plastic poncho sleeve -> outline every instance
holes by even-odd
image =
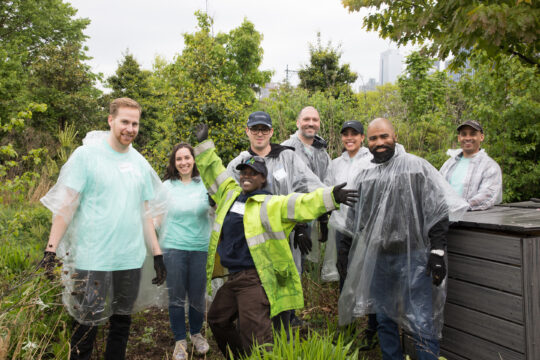
[[[194,150],[197,166],[204,184],[208,190],[208,193],[217,204],[219,205],[229,191],[239,187],[236,181],[230,175],[215,151],[215,146],[212,140],[206,140],[195,147]]]
[[[478,192],[472,197],[467,200],[471,210],[486,210],[501,202],[502,200],[502,174],[498,166],[495,162],[492,166],[488,167],[482,176],[482,180],[478,188]]]

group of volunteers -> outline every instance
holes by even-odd
[[[449,150],[450,158],[439,172],[425,160],[409,153],[399,143],[391,121],[380,117],[369,122],[365,133],[362,122],[347,119],[341,127],[342,154],[332,161],[326,150],[327,144],[318,134],[322,123],[317,110],[311,106],[301,109],[296,121],[298,131],[282,144],[271,143],[273,131],[271,116],[259,110],[247,118],[246,134],[251,144],[225,167],[217,153],[205,123],[194,129],[198,145],[181,142],[172,148],[163,180],[131,145],[138,133],[142,109],[137,102],[126,97],[111,101],[108,119],[110,131],[91,131],[61,169],[58,181],[40,201],[54,214],[42,264],[48,277],[55,278],[55,267],[62,261],[63,302],[73,320],[69,359],[90,359],[99,325],[109,320],[105,359],[125,359],[132,313],[149,306],[167,303],[175,342],[173,360],[189,358],[188,338],[185,318],[188,313],[189,337],[194,353],[205,354],[210,346],[201,332],[205,319],[220,350],[227,359],[250,354],[255,344],[272,344],[273,330],[302,324],[294,312],[304,306],[301,276],[305,259],[329,238],[327,249],[334,248],[334,267],[339,275],[339,325],[347,325],[359,317],[369,316],[365,349],[372,348],[378,340],[384,359],[403,359],[399,327],[414,337],[418,360],[438,358],[446,290],[446,235],[450,222],[459,220],[466,210],[485,210],[502,201],[502,177],[500,167],[480,148],[485,136],[481,124],[470,119],[457,127],[459,150]],[[213,278],[227,278],[223,285],[213,292]],[[207,311],[207,295],[214,296]]]

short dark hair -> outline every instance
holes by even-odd
[[[183,148],[187,148],[190,152],[193,158],[195,159],[194,151],[193,147],[189,144],[185,142],[180,142],[182,143],[177,144],[173,147],[172,151],[169,157],[169,162],[163,180],[176,180],[180,179],[180,175],[175,165],[176,157],[176,153],[179,149]],[[195,163],[194,164],[191,177],[194,178],[200,176],[198,169]]]

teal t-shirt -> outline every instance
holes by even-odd
[[[185,184],[178,180],[165,180],[164,185],[168,191],[168,202],[167,215],[162,228],[162,235],[160,239],[161,246],[165,249],[169,248],[190,251],[208,251],[209,240],[211,231],[209,212],[210,207],[208,199],[207,191],[202,181],[192,180],[189,184]]]
[[[118,153],[111,148],[107,141],[103,140],[95,144],[82,146],[76,149],[66,164],[66,176],[62,180],[64,185],[79,193],[79,205],[70,226],[74,234],[75,267],[82,270],[113,271],[141,268],[146,254],[143,229],[144,201],[153,199],[154,195],[151,166],[133,147],[126,153]]]
[[[461,157],[461,158],[457,163],[455,168],[452,174],[449,182],[453,189],[461,196],[463,195],[464,182],[466,178],[467,173],[470,161],[470,158]]]

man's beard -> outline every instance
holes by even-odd
[[[382,163],[386,162],[392,158],[395,152],[395,143],[393,146],[385,145],[381,145],[369,150],[373,156],[373,162],[376,163]],[[377,152],[378,148],[382,148],[386,149],[385,151],[381,152]]]

